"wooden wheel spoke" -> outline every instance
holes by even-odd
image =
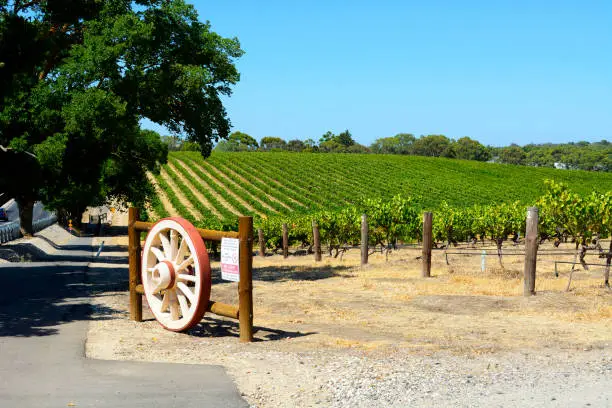
[[[180,261],[182,262],[187,253],[188,248],[188,244],[187,240],[183,237],[183,238],[178,249],[176,256],[173,261],[176,263]]]
[[[160,312],[165,312],[168,310],[169,302],[169,296],[167,292],[163,294],[163,297],[160,309]]]
[[[192,275],[184,274],[179,274],[178,277],[179,279],[192,282],[196,282],[196,277]]]
[[[178,247],[178,241],[180,234],[175,230],[171,230],[170,233],[170,254],[169,259],[174,259],[177,257]]]
[[[181,294],[178,294],[177,296],[181,311],[183,317],[184,317],[188,316],[189,310],[190,309],[188,305],[187,300],[185,296]]]
[[[178,282],[177,284],[177,288],[188,298],[191,304],[197,303],[196,302],[196,297],[195,293],[191,291],[191,290],[186,284],[182,282]]]
[[[171,259],[171,255],[172,253],[171,248],[171,244],[169,240],[164,231],[163,231],[159,233],[159,237],[161,241],[164,250],[165,258],[167,259]]]
[[[172,320],[178,320],[180,319],[179,306],[177,295],[175,291],[169,291],[170,297],[170,309]]]
[[[158,262],[161,262],[166,259],[163,252],[158,248],[153,246],[151,246],[151,252],[155,255],[158,260]]]
[[[188,258],[184,260],[181,264],[177,266],[176,271],[177,273],[183,270],[194,263],[194,259],[193,256],[189,256]]]

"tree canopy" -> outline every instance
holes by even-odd
[[[401,133],[391,137],[378,138],[370,147],[373,153],[388,154],[411,154],[413,144],[416,139],[413,134]]]
[[[231,152],[240,151],[252,151],[257,150],[259,146],[258,142],[254,138],[247,134],[239,131],[235,131],[229,136],[227,140],[222,140],[215,146],[215,150],[222,151],[227,151]]]
[[[166,160],[167,146],[155,132],[140,130],[140,121],[146,118],[197,144],[204,156],[209,155],[214,142],[228,137],[230,123],[220,97],[231,94],[231,86],[240,79],[233,62],[242,54],[238,40],[224,38],[211,31],[210,24],[199,21],[195,8],[181,0],[100,1],[96,0],[14,1],[0,0],[0,171],[11,176],[0,178],[0,189],[15,197],[19,203],[24,233],[30,233],[31,207],[34,201],[40,199],[64,216],[78,218],[87,205],[99,205],[111,197],[141,205],[153,191],[146,178],[146,171],[154,171]]]
[[[265,151],[283,150],[287,147],[287,142],[283,139],[279,137],[273,137],[269,136],[267,137],[263,137],[260,142],[260,150]]]
[[[454,148],[455,158],[467,160],[486,161],[491,158],[490,150],[478,142],[468,137],[462,137],[455,142]]]

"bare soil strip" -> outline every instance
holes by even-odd
[[[203,217],[201,213],[195,208],[189,199],[185,196],[177,185],[175,185],[175,181],[170,176],[167,172],[165,168],[162,168],[160,174],[162,178],[166,181],[172,190],[179,200],[185,207],[189,212],[195,219],[202,219]],[[170,168],[177,173],[176,169],[169,165]],[[179,174],[179,180],[183,181]]]
[[[149,180],[153,185],[162,204],[171,217],[180,216],[180,215],[176,209],[172,205],[170,201],[164,192],[159,186],[153,175],[150,173],[146,173]]]
[[[190,189],[196,198],[217,217],[222,218],[222,217],[218,210],[204,197],[190,181],[181,174],[179,170],[172,163],[167,163],[168,167],[177,174],[179,180],[186,185],[188,189]],[[180,197],[183,204],[187,206],[187,205],[182,199],[182,194]],[[189,204],[194,211],[197,211],[191,204]],[[202,216],[198,211],[201,218]],[[184,164],[182,167],[185,168]]]
[[[246,201],[232,191],[231,187],[227,185],[227,181],[221,181],[217,178],[212,175],[206,168],[194,162],[192,163],[199,168],[203,173],[205,173],[210,180],[226,190],[229,195],[231,196],[242,205],[250,211],[259,215],[265,215],[254,208]],[[187,164],[183,163],[183,167]],[[250,194],[245,190],[246,194]]]
[[[244,182],[244,183],[249,184],[255,189],[256,189],[266,196],[266,198],[270,200],[278,203],[289,210],[293,209],[290,206],[276,198],[268,194],[259,188],[243,177],[239,174],[235,172],[228,166],[222,164],[224,168],[223,170],[234,175]],[[267,184],[265,182],[257,177],[253,174],[253,178],[257,181],[263,184]],[[292,198],[293,197],[288,197],[291,201],[297,204],[303,204],[298,201]],[[263,205],[267,205],[266,204],[262,202]],[[219,169],[219,167],[216,168]]]
[[[223,206],[229,210],[232,213],[238,216],[243,215],[229,203],[219,194],[213,190],[209,183],[198,176],[189,166],[184,163],[179,161],[179,165],[183,168],[196,180],[205,188],[209,190],[210,194]]]

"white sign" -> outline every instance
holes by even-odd
[[[231,238],[222,238],[221,247],[221,271],[222,279],[225,280],[237,282],[239,281],[239,239]]]

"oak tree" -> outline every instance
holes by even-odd
[[[18,200],[23,234],[31,234],[32,204],[39,199],[64,217],[78,218],[87,205],[97,205],[114,198],[140,205],[154,193],[146,177],[146,171],[154,171],[166,160],[167,147],[155,132],[140,130],[140,122],[146,118],[199,145],[203,156],[209,155],[214,142],[229,135],[230,124],[221,99],[240,78],[233,61],[242,55],[238,40],[224,38],[213,32],[208,22],[201,22],[194,7],[180,0],[99,1],[95,0],[0,0],[0,183],[0,189]]]

